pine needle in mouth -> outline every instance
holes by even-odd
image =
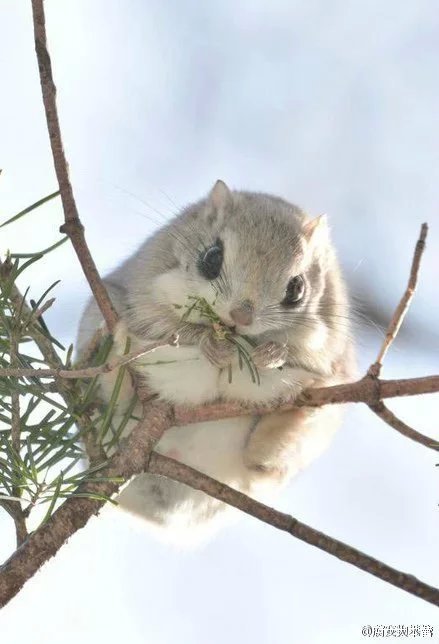
[[[226,325],[224,323],[214,309],[214,303],[210,304],[206,298],[197,296],[188,296],[188,303],[185,305],[173,305],[177,309],[185,309],[182,315],[181,320],[185,322],[189,320],[191,314],[198,313],[200,317],[210,323],[217,340],[231,343],[236,347],[238,354],[238,361],[239,369],[242,371],[245,365],[250,375],[252,382],[260,386],[260,380],[259,372],[251,356],[251,351],[257,343],[252,339],[246,336],[240,335],[235,332]],[[231,363],[228,366],[228,382],[232,383],[233,370]]]

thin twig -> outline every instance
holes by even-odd
[[[93,378],[99,375],[110,372],[130,363],[135,360],[154,352],[158,349],[171,345],[173,341],[172,339],[168,342],[157,342],[149,345],[145,348],[97,366],[80,369],[68,369],[56,368],[44,369],[22,368],[8,368],[0,369],[0,377],[10,377],[25,378],[34,377],[43,378],[54,377],[68,379],[84,379]]]
[[[428,232],[428,227],[427,223],[423,223],[421,227],[419,238],[416,244],[411,266],[408,283],[405,291],[393,315],[388,327],[385,338],[379,351],[376,361],[370,367],[368,371],[368,375],[375,383],[375,387],[380,388],[380,384],[378,379],[381,372],[383,360],[398,333],[409,307],[417,286],[419,270],[422,257]],[[386,407],[382,400],[377,400],[374,404],[367,404],[371,410],[385,422],[397,431],[414,441],[436,451],[439,451],[439,443],[409,426],[402,421]]]
[[[421,227],[420,235],[416,244],[407,287],[396,309],[387,329],[386,335],[375,362],[369,369],[369,375],[379,377],[383,360],[387,352],[395,338],[400,328],[408,309],[417,285],[420,264],[425,247],[425,243],[428,232],[428,227],[427,223],[423,223]]]
[[[64,152],[56,102],[56,87],[53,79],[50,56],[47,46],[44,6],[43,0],[31,0],[32,4],[35,46],[46,118],[54,164],[59,186],[65,217],[65,222],[59,230],[69,236],[91,289],[110,333],[114,330],[118,317],[98,272],[85,240],[84,229],[80,221],[78,212],[69,176],[68,167]]]
[[[11,391],[11,446],[17,457],[20,453],[21,442],[20,439],[21,430],[20,413],[20,395],[18,390],[14,387]],[[28,536],[25,518],[22,512],[21,506],[19,502],[11,503],[12,509],[11,513],[13,517],[15,526],[17,546],[20,546]],[[17,364],[18,348],[18,341],[16,335],[16,330],[12,330],[10,338],[10,362],[13,367]],[[21,489],[14,485],[12,488],[12,496],[19,498],[21,494]]]
[[[200,490],[219,500],[224,502],[268,524],[287,532],[293,536],[365,571],[385,581],[425,600],[439,606],[439,590],[419,580],[412,575],[399,571],[343,542],[314,529],[291,516],[275,510],[184,464],[162,455],[154,452],[149,461],[148,472],[167,477],[185,484],[195,489]]]
[[[404,436],[416,442],[436,451],[439,451],[439,442],[417,431],[399,419],[392,411],[388,409],[384,403],[381,401],[375,404],[369,405],[369,408],[382,420]]]
[[[12,447],[16,454],[19,454],[20,450],[20,408],[19,393],[17,389],[13,388],[11,392],[11,441]],[[14,332],[12,332],[10,338],[10,364],[14,366],[17,364],[18,342]]]
[[[25,541],[28,536],[26,521],[26,516],[24,512],[21,508],[19,497],[14,497],[10,499],[0,499],[0,506],[4,508],[10,515],[14,522],[17,546],[18,547]]]

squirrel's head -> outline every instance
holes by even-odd
[[[204,298],[212,307],[223,323],[242,335],[255,336],[276,331],[293,330],[299,345],[305,342],[310,350],[324,345],[337,319],[347,318],[347,306],[343,283],[339,275],[335,256],[329,236],[326,215],[311,219],[297,207],[280,198],[260,193],[232,191],[220,179],[215,184],[207,198],[188,207],[160,232],[162,242],[166,241],[167,268],[155,275],[151,291],[157,295],[157,304],[168,305],[177,319],[196,298]],[[205,324],[207,320],[195,309],[190,316],[190,321]]]

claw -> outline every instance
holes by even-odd
[[[252,359],[257,368],[263,368],[274,369],[284,365],[286,361],[288,353],[287,347],[272,341],[269,341],[256,347],[251,354]]]
[[[226,339],[217,339],[215,335],[210,330],[201,338],[200,346],[203,353],[213,365],[219,368],[224,368],[230,364],[234,356],[236,350],[233,344]]]

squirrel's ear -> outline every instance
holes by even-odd
[[[324,214],[306,222],[303,226],[302,232],[306,240],[309,244],[316,245],[327,242],[329,237],[329,229],[327,221],[327,216]]]
[[[209,197],[209,201],[216,210],[220,210],[224,209],[232,203],[232,196],[231,192],[226,184],[221,180],[217,180],[210,193]]]

